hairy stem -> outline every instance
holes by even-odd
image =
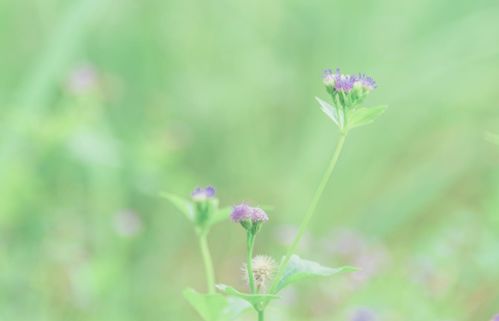
[[[212,259],[207,242],[207,237],[206,233],[199,233],[198,238],[199,236],[199,242],[204,264],[206,279],[208,292],[211,294],[215,293],[215,279]]]
[[[340,136],[336,148],[328,166],[313,196],[312,200],[302,221],[297,234],[289,247],[283,260],[280,265],[277,273],[270,290],[270,294],[275,291],[279,281],[283,275],[285,269],[288,264],[291,257],[295,251],[308,226],[313,215],[317,207],[319,201],[331,176],[333,172],[342,150],[347,134],[345,131]]]
[[[255,239],[255,235],[248,231],[247,234],[247,265],[248,281],[250,289],[252,293],[257,293],[255,285],[255,281],[254,278],[252,260],[253,262],[253,250]]]

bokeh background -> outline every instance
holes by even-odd
[[[376,78],[379,88],[366,100],[366,105],[388,104],[390,108],[376,123],[352,132],[299,255],[331,266],[349,264],[361,267],[363,272],[335,277],[323,282],[307,282],[283,294],[283,300],[269,307],[269,320],[438,321],[486,321],[499,311],[499,147],[483,138],[486,132],[499,132],[499,4],[495,1],[414,1],[176,0],[111,1],[107,0],[0,1],[0,321],[74,320],[201,320],[180,295],[186,286],[205,291],[202,263],[192,226],[158,194],[163,190],[187,196],[195,186],[215,185],[223,206],[243,201],[272,206],[271,220],[258,238],[256,251],[279,258],[298,224],[332,152],[337,138],[335,128],[319,109],[313,96],[327,98],[321,80],[322,69],[340,67],[347,73],[365,72]],[[245,254],[243,229],[227,221],[215,227],[209,239],[217,270],[217,280],[244,289],[239,270]],[[253,320],[251,312],[241,320]]]

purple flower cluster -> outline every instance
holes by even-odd
[[[245,221],[251,221],[254,223],[261,222],[265,222],[269,220],[268,216],[265,211],[260,208],[250,206],[242,202],[241,204],[234,206],[233,210],[231,214],[231,218],[234,222],[239,223]]]
[[[495,315],[491,320],[492,321],[499,321],[499,313]]]
[[[376,88],[376,84],[374,80],[370,77],[363,74],[354,75],[342,74],[341,73],[339,68],[337,68],[335,73],[330,69],[324,70],[323,81],[326,86],[331,87],[335,90],[339,92],[343,92],[347,93],[351,91],[354,87],[364,89],[369,91]]]
[[[215,196],[216,191],[215,190],[212,186],[207,186],[209,187],[203,188],[199,187],[195,188],[191,195],[192,195],[193,200],[198,201],[203,201],[212,198],[216,197]]]

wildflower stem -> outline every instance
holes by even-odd
[[[270,293],[274,293],[279,282],[282,277],[291,257],[294,253],[317,207],[319,201],[332,174],[340,155],[347,135],[347,131],[343,131],[340,135],[336,148],[328,166],[316,190],[306,213],[302,221],[297,234],[289,247],[285,256],[279,267],[278,271],[271,287]]]
[[[248,281],[250,289],[252,293],[257,293],[255,285],[252,260],[253,262],[253,250],[255,239],[255,234],[248,230],[247,233],[247,263]]]
[[[211,294],[215,293],[215,280],[214,273],[213,264],[211,256],[207,242],[207,237],[206,233],[199,233],[199,242],[204,264],[206,279],[208,292]]]
[[[258,313],[258,321],[264,321],[264,310],[259,310]]]

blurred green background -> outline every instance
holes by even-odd
[[[337,131],[319,109],[313,96],[327,98],[321,79],[322,69],[340,67],[347,73],[366,72],[377,80],[379,88],[368,97],[366,105],[388,104],[391,108],[375,123],[352,133],[299,254],[327,265],[354,264],[364,270],[354,275],[338,276],[323,283],[308,282],[284,294],[283,300],[270,307],[268,320],[439,321],[488,321],[499,309],[499,147],[484,139],[484,132],[499,132],[499,4],[495,1],[395,1],[299,1],[293,0],[257,1],[145,0],[141,1],[73,0],[0,1],[0,320],[201,320],[180,295],[187,285],[205,291],[202,264],[192,227],[172,206],[158,196],[161,190],[188,196],[195,186],[213,184],[224,206],[243,201],[272,205],[271,220],[257,241],[257,252],[279,257],[304,212],[335,145]],[[239,270],[244,257],[244,236],[241,228],[227,221],[217,226],[209,238],[217,270],[217,280],[244,289]],[[241,320],[253,320],[251,312]]]

